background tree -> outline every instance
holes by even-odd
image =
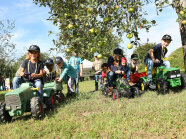
[[[11,22],[8,20],[3,22],[1,20],[0,23],[0,66],[1,64],[0,69],[1,76],[2,75],[6,77],[10,77],[15,70],[13,67],[14,59],[15,48],[15,44],[11,42],[11,39],[13,35],[12,36],[11,32],[14,28],[15,27],[14,22]]]

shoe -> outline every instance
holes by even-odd
[[[149,83],[149,88],[155,90],[156,89],[156,85],[151,81]]]

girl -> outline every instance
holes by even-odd
[[[62,82],[60,81],[64,80],[64,79],[67,74],[68,78],[69,76],[68,85],[70,92],[67,93],[67,95],[75,95],[75,90],[74,92],[73,86],[75,81],[76,75],[76,70],[69,64],[63,61],[64,60],[60,57],[56,57],[55,62],[57,65],[57,75],[60,75],[60,77],[55,79],[57,80],[55,81]]]
[[[32,83],[34,87],[38,87],[39,88],[38,93],[39,91],[39,96],[43,101],[43,80],[42,82],[43,74],[43,64],[40,60],[41,56],[40,55],[40,48],[36,45],[31,45],[29,49],[28,50],[27,56],[26,57],[26,61],[25,59],[21,66],[20,75],[21,77],[16,80],[13,80],[13,88],[15,89],[19,87],[23,82],[25,82],[22,77],[26,77],[24,76],[29,75],[28,77],[28,81]]]

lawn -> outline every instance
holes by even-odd
[[[185,123],[186,111],[185,107],[186,105],[186,90],[179,93],[170,92],[170,94],[164,95],[157,95],[156,92],[150,91],[147,92],[138,98],[130,99],[125,98],[121,98],[115,101],[108,97],[103,96],[100,91],[92,92],[94,89],[94,81],[86,81],[84,82],[80,82],[80,95],[76,98],[68,101],[64,104],[58,107],[53,111],[48,112],[43,120],[35,120],[31,118],[30,113],[27,113],[21,117],[13,118],[13,122],[0,125],[0,138],[35,138],[56,138],[54,139],[63,138],[186,138],[186,121]],[[0,92],[0,98],[3,99],[3,94],[4,93]],[[66,92],[66,89],[63,91]]]

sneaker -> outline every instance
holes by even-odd
[[[156,85],[151,81],[149,83],[149,88],[155,90],[156,89]]]

